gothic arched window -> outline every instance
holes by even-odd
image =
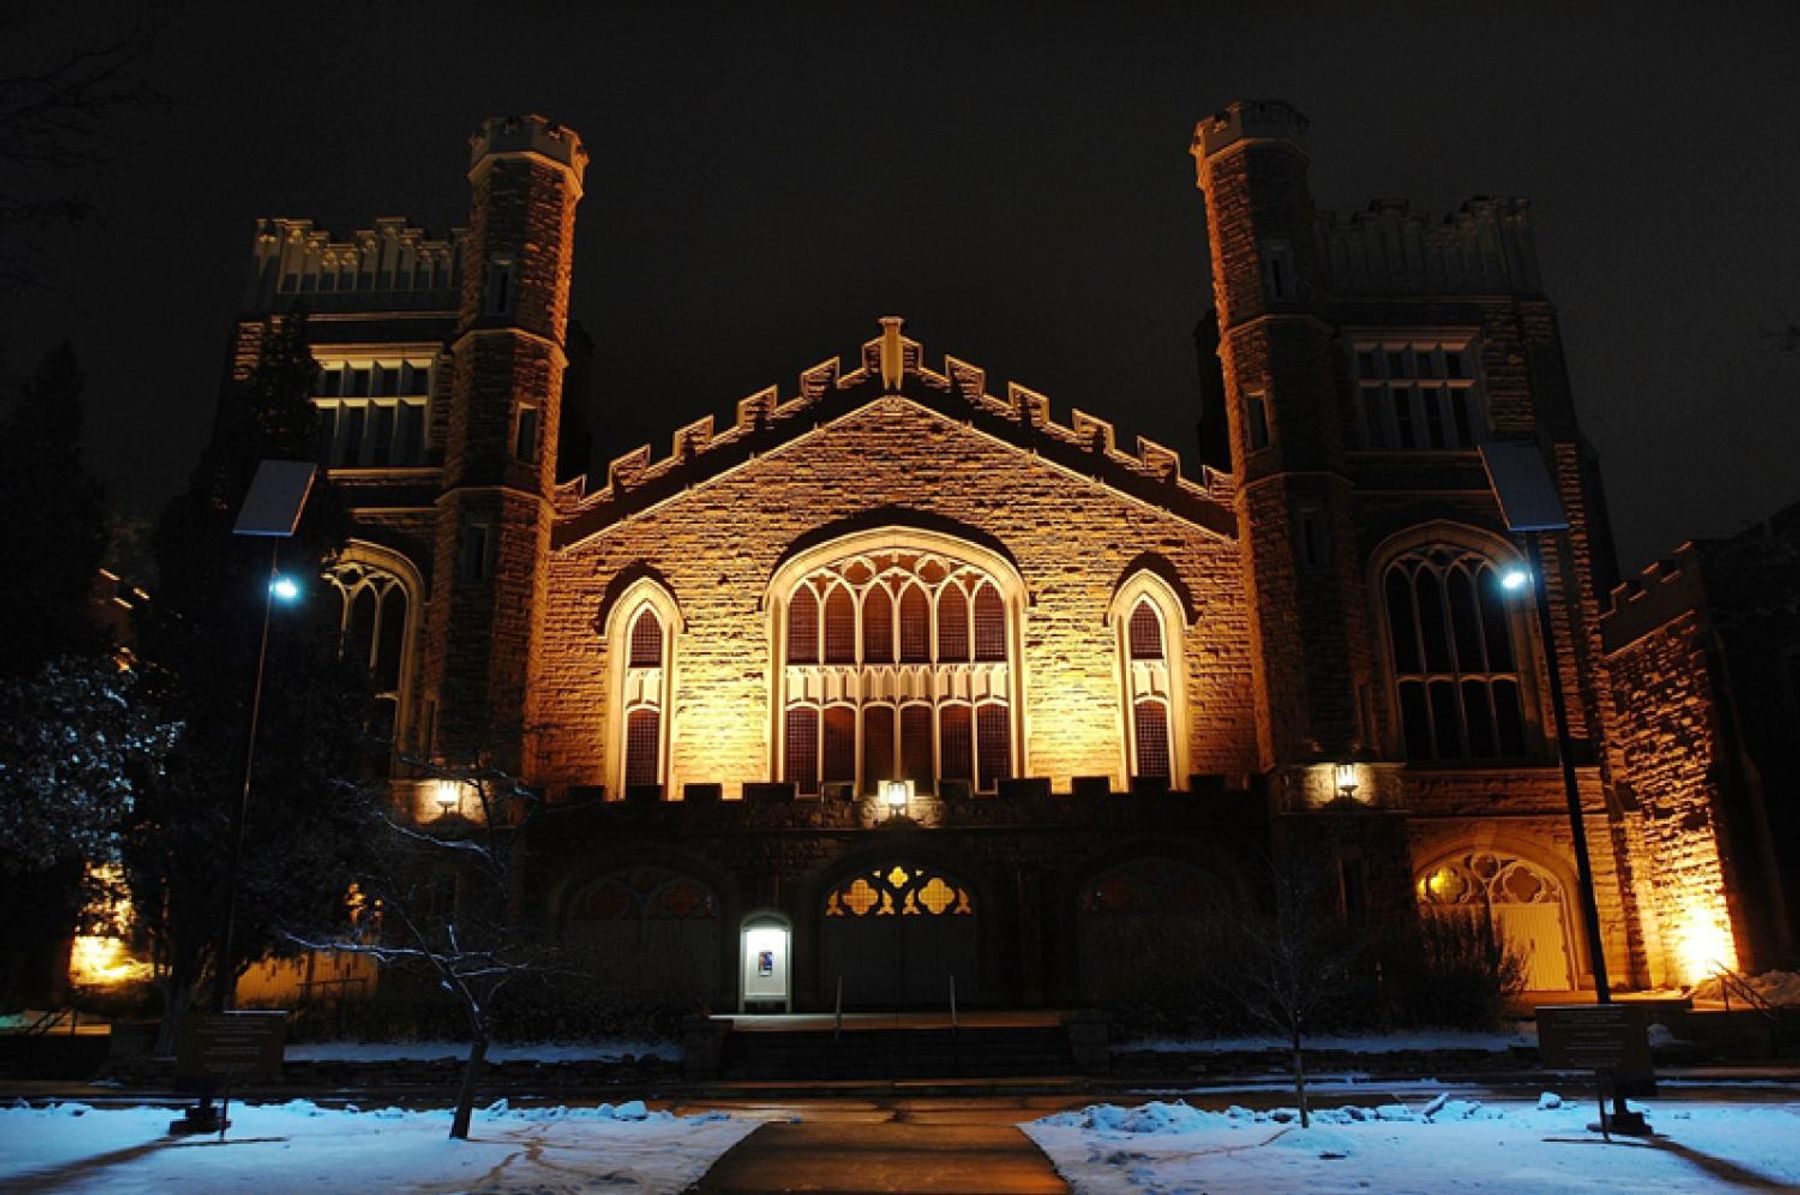
[[[1406,757],[1421,760],[1509,758],[1525,755],[1527,748],[1519,659],[1512,618],[1495,564],[1479,551],[1439,544],[1405,552],[1386,565],[1381,579],[1396,696]]]
[[[1115,596],[1113,607],[1124,686],[1127,766],[1130,776],[1175,782],[1186,773],[1185,734],[1177,732],[1184,724],[1185,671],[1178,650],[1182,617],[1180,602],[1166,581],[1147,571],[1130,578]]]
[[[620,797],[634,789],[666,791],[670,782],[670,717],[674,644],[680,616],[671,596],[658,583],[644,578],[622,593],[608,616],[606,633],[612,652],[612,700],[608,742],[609,784]]]
[[[368,669],[377,709],[371,731],[377,738],[392,739],[400,729],[400,710],[406,670],[411,606],[407,587],[396,574],[354,560],[337,566],[327,576],[341,596],[340,649],[345,659]]]
[[[794,566],[777,592],[778,625],[787,631],[778,701],[779,775],[805,794],[847,780],[867,794],[889,779],[912,780],[919,791],[931,792],[939,779],[957,780],[987,792],[1015,772],[1015,675],[1010,659],[1009,612],[1001,578],[958,554],[948,543],[943,551],[908,545],[904,536],[881,536],[881,548]]]

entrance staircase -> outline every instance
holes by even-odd
[[[975,1015],[952,1025],[946,1016],[913,1014],[854,1014],[838,1020],[830,1016],[727,1017],[715,1019],[728,1024],[720,1049],[720,1077],[729,1080],[780,1081],[981,1079],[1068,1076],[1077,1073],[1068,1026],[1056,1012]]]

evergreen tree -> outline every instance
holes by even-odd
[[[0,425],[0,518],[0,556],[13,564],[6,586],[0,587],[0,676],[34,673],[43,663],[61,656],[95,654],[107,645],[90,614],[91,597],[106,544],[105,517],[101,487],[83,468],[80,452],[83,380],[73,350],[66,342],[48,353],[18,394]]]
[[[318,577],[344,542],[344,507],[325,478],[316,483],[296,537],[278,542],[282,571],[303,581],[302,600],[272,610],[256,756],[236,901],[233,959],[213,958],[223,912],[232,810],[239,801],[272,541],[233,536],[232,526],[257,466],[262,459],[308,459],[315,453],[317,415],[310,398],[315,373],[302,316],[271,320],[256,369],[222,401],[212,438],[186,492],[171,502],[154,537],[160,580],[142,641],[142,654],[153,663],[165,708],[183,725],[162,777],[141,800],[125,849],[128,882],[154,955],[165,998],[164,1045],[170,1044],[179,1019],[209,981],[231,981],[251,960],[289,948],[295,932],[319,932],[338,918],[366,832],[368,786],[350,782],[364,763],[362,736],[369,706],[367,676],[338,659],[338,595]]]

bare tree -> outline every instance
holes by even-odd
[[[1355,934],[1343,923],[1326,889],[1326,862],[1305,851],[1289,851],[1269,864],[1271,905],[1264,911],[1243,911],[1227,919],[1227,932],[1235,965],[1217,970],[1215,980],[1239,1001],[1248,1015],[1288,1040],[1301,1128],[1310,1127],[1303,1042],[1321,1013],[1352,986],[1351,968],[1361,948]]]
[[[443,795],[441,816],[424,827],[407,812],[382,802],[374,818],[387,840],[378,865],[362,886],[378,912],[355,933],[328,941],[296,941],[305,948],[363,955],[383,965],[421,968],[455,999],[463,1015],[469,1039],[449,1136],[467,1139],[480,1078],[495,1031],[494,1009],[500,993],[521,979],[558,974],[555,948],[542,933],[519,925],[512,902],[528,831],[542,819],[581,807],[577,804],[548,806],[540,792],[485,760],[456,765],[409,759],[402,761]]]
[[[0,288],[41,282],[39,235],[51,229],[81,225],[92,216],[92,207],[73,181],[79,174],[115,159],[127,147],[115,124],[121,114],[162,104],[164,97],[140,77],[154,32],[151,24],[139,23],[120,31],[95,35],[89,41],[45,60],[25,53],[0,56]],[[39,44],[19,28],[28,18],[22,8],[9,17],[0,17],[0,42],[17,47]]]

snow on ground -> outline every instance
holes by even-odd
[[[677,1063],[682,1058],[679,1044],[669,1041],[623,1040],[603,1040],[584,1043],[497,1043],[490,1046],[486,1056],[488,1062],[617,1062],[628,1054],[638,1058],[654,1057]],[[467,1043],[444,1041],[357,1042],[349,1041],[329,1041],[287,1045],[284,1056],[287,1061],[329,1062],[424,1061],[465,1059],[468,1051]]]
[[[1739,978],[1739,983],[1750,988],[1766,1003],[1776,1006],[1800,1006],[1800,973],[1780,971],[1768,971],[1758,975]],[[1719,976],[1715,976],[1695,985],[1691,994],[1698,1000],[1721,1001],[1725,999],[1724,982]],[[1730,999],[1742,1002],[1740,992],[1734,986]]]
[[[678,1193],[697,1179],[725,1151],[757,1127],[758,1121],[715,1113],[689,1117],[649,1111],[638,1100],[615,1107],[508,1109],[503,1101],[476,1113],[469,1141],[448,1140],[449,1111],[328,1110],[297,1099],[284,1105],[231,1106],[232,1126],[223,1145],[217,1137],[175,1138],[164,1135],[177,1113],[166,1108],[94,1109],[78,1104],[0,1109],[0,1189],[23,1192],[86,1192],[107,1195],[177,1191],[185,1195],[282,1195],[286,1193],[469,1192],[484,1195],[560,1195],[597,1190]]]
[[[1465,1050],[1505,1052],[1516,1046],[1537,1046],[1536,1026],[1522,1022],[1513,1033],[1436,1030],[1348,1036],[1309,1035],[1303,1043],[1308,1052],[1338,1051],[1356,1053],[1386,1053],[1433,1050]],[[1286,1039],[1273,1036],[1241,1036],[1231,1037],[1179,1039],[1148,1039],[1118,1043],[1116,1050],[1177,1053],[1285,1052],[1291,1048]]]
[[[1796,1189],[1800,1182],[1800,1105],[1728,1105],[1657,1101],[1646,1110],[1657,1137],[1649,1141],[1615,1137],[1610,1145],[1586,1128],[1598,1111],[1591,1100],[1566,1102],[1547,1092],[1537,1104],[1490,1104],[1438,1095],[1428,1102],[1318,1109],[1310,1129],[1301,1130],[1293,1110],[1204,1112],[1179,1102],[1126,1107],[1099,1105],[1054,1115],[1020,1126],[1046,1153],[1077,1194],[1136,1191],[1157,1195],[1242,1192],[1411,1195],[1480,1190],[1510,1195]]]

